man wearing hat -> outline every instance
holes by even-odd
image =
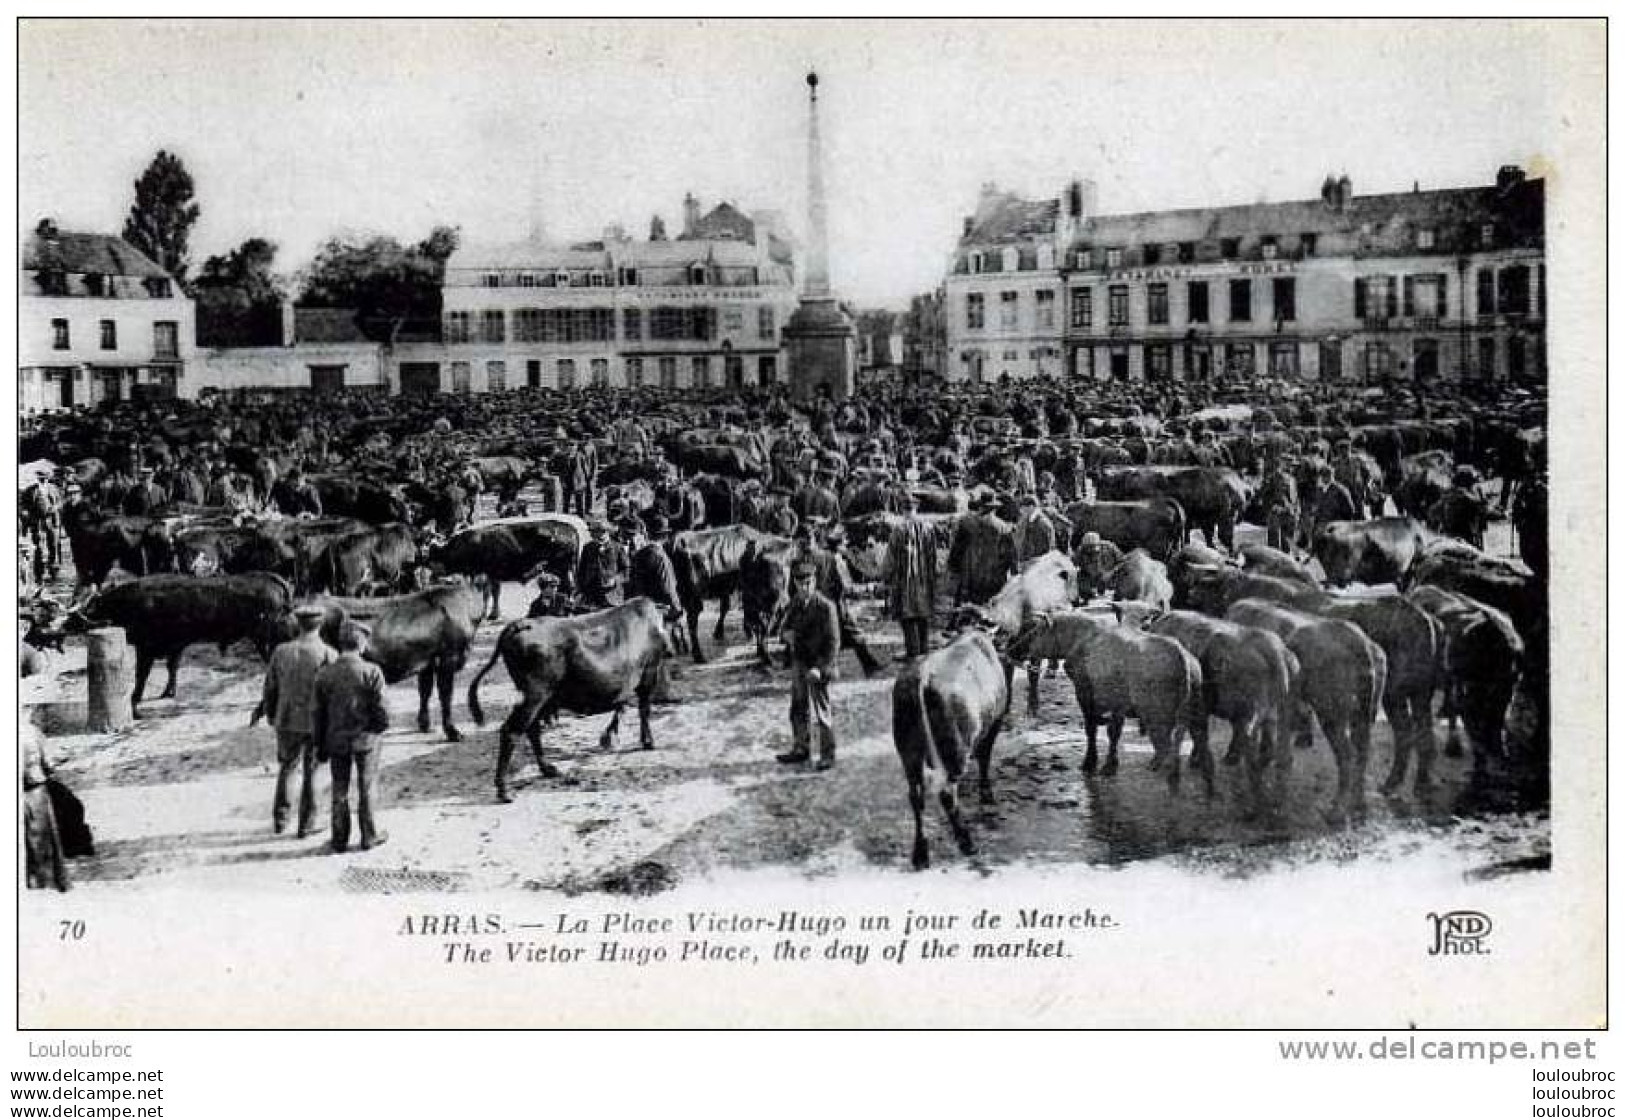
[[[362,850],[377,847],[387,841],[387,834],[377,830],[374,816],[378,773],[382,763],[378,736],[387,729],[387,717],[383,702],[384,680],[380,667],[362,658],[371,631],[363,625],[350,619],[339,628],[337,658],[320,669],[315,680],[313,727],[317,761],[330,761],[332,773],[331,820],[331,849],[341,853],[348,848],[351,822],[349,800],[352,773],[358,790],[358,822]]]
[[[561,593],[561,579],[553,572],[544,570],[537,578],[538,595],[529,606],[526,616],[531,618],[554,617],[566,617],[574,613],[569,599]]]
[[[581,605],[590,610],[602,609],[618,605],[622,602],[622,587],[628,571],[628,563],[625,550],[620,543],[610,536],[608,523],[595,518],[590,525],[591,539],[584,548],[578,563],[576,582]]]
[[[658,513],[653,513],[635,527],[633,532],[627,582],[627,594],[632,597],[646,597],[655,602],[669,618],[680,612],[681,607],[674,568],[664,545],[670,531],[666,519]]]
[[[919,499],[913,492],[905,490],[901,500],[906,517],[891,530],[884,565],[890,613],[901,622],[905,646],[904,659],[922,656],[929,651],[929,630],[936,590],[936,545],[933,527],[919,516]]]
[[[1462,540],[1482,550],[1489,514],[1489,506],[1477,493],[1478,473],[1470,465],[1456,468],[1453,477],[1453,487],[1432,504],[1426,512],[1426,523],[1431,529]]]
[[[792,594],[781,625],[788,661],[793,671],[790,713],[792,749],[775,757],[782,764],[799,764],[812,760],[811,741],[816,737],[819,748],[816,768],[823,771],[834,767],[836,749],[828,690],[840,644],[840,628],[835,605],[816,589],[816,571],[810,560],[800,559],[791,563]]]
[[[1080,595],[1091,596],[1103,594],[1106,587],[1106,576],[1123,561],[1124,553],[1114,542],[1103,538],[1098,532],[1092,530],[1083,533],[1075,549],[1074,559],[1078,572],[1078,584]]]
[[[972,505],[972,511],[959,519],[954,531],[947,563],[954,587],[955,606],[968,602],[981,603],[999,591],[1015,570],[1015,555],[1010,525],[997,516],[998,496],[990,492],[978,495]]]
[[[302,773],[298,810],[297,835],[302,838],[313,830],[315,817],[316,753],[314,735],[314,693],[317,674],[337,656],[321,637],[320,628],[325,612],[320,605],[302,604],[293,610],[300,635],[277,646],[271,656],[262,687],[262,705],[276,734],[279,769],[273,801],[273,825],[278,834],[286,830],[291,801],[291,784],[296,770]]]
[[[132,516],[149,516],[168,502],[167,494],[153,480],[154,470],[149,466],[142,466],[138,472],[138,481],[123,495],[122,508],[124,514]]]
[[[1021,495],[1019,504],[1020,512],[1012,532],[1017,571],[1028,561],[1054,550],[1056,537],[1052,522],[1041,512],[1037,496],[1029,489]]]
[[[865,637],[856,624],[848,604],[853,584],[849,567],[841,552],[845,539],[845,530],[839,521],[827,524],[815,522],[808,540],[799,547],[800,556],[814,564],[816,590],[835,604],[840,632],[840,648],[853,650],[866,676],[873,676],[881,669],[880,663],[868,647]]]

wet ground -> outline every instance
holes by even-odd
[[[415,730],[416,687],[399,683],[388,694],[392,728],[384,738],[381,821],[390,841],[374,851],[331,856],[321,835],[302,840],[272,835],[274,737],[266,727],[247,728],[263,668],[246,647],[224,654],[197,646],[183,660],[177,701],[148,700],[133,731],[114,737],[82,734],[83,705],[61,701],[30,706],[64,777],[85,801],[99,851],[73,864],[76,881],[94,890],[163,885],[279,890],[545,890],[647,892],[736,870],[788,867],[819,878],[856,867],[907,870],[912,822],[890,734],[890,676],[867,680],[847,653],[832,694],[841,756],[835,771],[817,773],[781,766],[772,756],[788,748],[788,674],[758,670],[732,616],[724,650],[710,642],[711,612],[701,627],[715,661],[703,667],[681,662],[674,679],[678,702],[656,708],[652,724],[657,750],[638,751],[635,712],[623,717],[617,750],[597,745],[608,718],[562,716],[543,740],[563,779],[541,780],[527,751],[515,752],[515,804],[496,804],[493,780],[498,723],[516,696],[501,665],[486,676],[481,696],[490,723],[477,729],[464,705],[467,682],[491,652],[499,626],[482,626],[454,710],[466,738],[461,744]],[[934,867],[997,871],[1017,865],[1131,865],[1149,859],[1226,875],[1252,876],[1304,862],[1399,859],[1420,848],[1448,849],[1468,874],[1494,875],[1548,865],[1549,819],[1518,792],[1518,775],[1497,769],[1488,782],[1474,781],[1470,759],[1441,758],[1430,795],[1385,798],[1376,791],[1391,756],[1388,724],[1376,726],[1367,817],[1349,826],[1328,817],[1335,772],[1325,741],[1295,753],[1291,777],[1276,813],[1256,820],[1243,815],[1238,771],[1222,768],[1212,799],[1191,775],[1176,795],[1149,766],[1149,746],[1130,722],[1120,773],[1110,779],[1082,774],[1083,728],[1068,680],[1045,678],[1037,717],[1025,713],[1024,683],[994,753],[994,805],[979,805],[970,780],[963,800],[979,852],[966,858],[952,843],[937,805],[927,806]],[[83,651],[73,646],[58,664],[61,697],[83,697]],[[867,601],[859,609],[883,656],[895,654],[900,638]],[[502,599],[505,619],[520,615],[530,595],[510,585]],[[1222,755],[1228,728],[1214,723],[1214,743]]]

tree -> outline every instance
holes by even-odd
[[[276,345],[283,344],[281,306],[284,296],[283,285],[273,270],[278,245],[264,238],[250,238],[228,254],[208,257],[192,286],[197,305],[198,342],[205,346],[235,346]]]
[[[162,267],[184,286],[189,265],[189,234],[202,211],[194,201],[194,182],[180,158],[161,149],[134,184],[135,199],[123,230],[123,238]]]
[[[305,306],[356,309],[363,330],[372,338],[389,339],[405,323],[422,329],[438,325],[441,308],[440,288],[446,262],[459,243],[460,231],[454,227],[436,227],[425,240],[408,249],[390,236],[376,236],[365,239],[333,237],[324,242],[304,277],[299,301]]]

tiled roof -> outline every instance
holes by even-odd
[[[24,270],[144,278],[167,278],[169,274],[146,256],[122,239],[114,235],[60,231],[53,237],[43,237],[37,232],[30,233],[24,243],[22,266]]]
[[[993,244],[1014,242],[1053,235],[1059,211],[1059,201],[1055,199],[1031,201],[1010,193],[984,195],[971,228],[962,239],[963,244]]]
[[[294,307],[294,341],[314,343],[347,343],[368,341],[358,322],[357,311],[352,308],[318,308]]]

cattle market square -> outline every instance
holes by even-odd
[[[1541,182],[1508,165],[1490,186],[1359,197],[1347,175],[1327,177],[1316,200],[1192,211],[1100,215],[1091,182],[1034,202],[988,187],[964,224],[941,287],[890,321],[855,313],[831,284],[816,75],[807,75],[809,202],[804,247],[778,212],[685,198],[681,231],[506,247],[461,245],[453,230],[416,248],[431,312],[270,302],[258,317],[216,297],[225,263],[190,284],[128,239],[38,222],[23,252],[19,510],[26,844],[30,885],[110,891],[157,884],[322,891],[531,889],[640,894],[735,870],[790,867],[805,874],[1164,861],[1232,874],[1430,845],[1484,875],[1550,865],[1544,202]]]

